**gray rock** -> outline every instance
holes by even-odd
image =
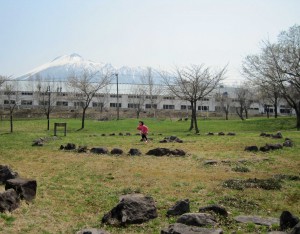
[[[214,160],[205,160],[204,163],[204,165],[214,165],[218,164],[218,161]]]
[[[12,189],[14,189],[17,193],[21,199],[23,199],[27,201],[29,201],[33,200],[36,196],[37,183],[36,180],[28,179],[17,178],[15,179],[11,179],[6,181],[5,190]]]
[[[211,214],[203,213],[187,213],[182,215],[177,219],[177,223],[182,223],[187,225],[196,226],[200,226],[200,227],[209,225],[212,226],[216,225],[216,221],[212,215]]]
[[[161,234],[223,234],[223,230],[221,229],[216,229],[204,228],[193,226],[186,225],[181,223],[176,223],[169,225],[169,227],[162,230],[161,229]]]
[[[170,208],[167,212],[167,216],[171,216],[182,215],[182,214],[190,212],[190,206],[189,199],[184,199],[186,200],[181,200],[176,202],[174,206]]]
[[[275,225],[279,225],[279,220],[278,218],[266,217],[266,218],[258,216],[236,216],[238,217],[234,217],[234,220],[241,223],[253,223],[258,225],[271,226],[275,224]]]
[[[18,177],[18,173],[13,171],[9,166],[5,165],[0,165],[0,184],[5,184],[6,181],[10,179],[14,179],[14,178]]]
[[[20,202],[19,197],[17,193],[14,189],[9,189],[0,194],[0,212],[10,211],[8,212],[10,212],[18,208]]]
[[[100,229],[92,228],[88,228],[90,229],[83,229],[77,232],[76,234],[110,234],[110,233],[104,230]]]
[[[146,222],[157,217],[157,211],[155,203],[152,197],[141,195],[143,194],[131,194],[122,196],[120,202],[109,212],[102,217],[102,222],[110,225],[119,226],[123,226],[127,224],[138,224]]]

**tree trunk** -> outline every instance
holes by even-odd
[[[82,119],[82,124],[81,129],[84,129],[85,121],[85,116],[86,108],[83,108]]]
[[[196,103],[193,105],[195,106],[194,109],[194,115],[193,120],[194,118],[195,132],[198,133],[199,133],[199,130],[197,122],[197,114]]]
[[[227,109],[225,112],[226,120],[228,120],[228,116],[229,112]]]
[[[11,112],[10,114],[10,131],[12,134],[13,130],[13,116]]]
[[[47,113],[47,129],[49,132],[50,128],[50,113]]]
[[[300,128],[300,100],[298,103],[298,108],[295,108],[296,113],[297,121],[296,127],[299,132]]]
[[[277,95],[275,95],[274,106],[274,117],[277,118],[278,116],[278,99]]]
[[[243,108],[241,105],[240,110],[240,112],[238,107],[237,106],[236,111],[237,115],[242,119],[240,120],[244,120],[243,113]]]
[[[192,111],[191,115],[191,119],[189,131],[191,131],[194,127],[193,117],[194,113],[194,102],[192,101],[190,101],[191,105],[191,111]]]

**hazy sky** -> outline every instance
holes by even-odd
[[[204,64],[215,68],[222,67],[228,63],[228,83],[238,83],[241,79],[239,72],[243,58],[247,55],[258,52],[262,41],[268,39],[274,41],[280,32],[287,29],[295,24],[300,24],[300,0],[294,0],[0,0],[0,74],[17,77],[61,55],[76,53],[87,59],[97,62],[111,63],[114,67],[127,66],[151,66],[155,68],[168,68],[175,65],[180,66],[192,64]]]

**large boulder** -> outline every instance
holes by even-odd
[[[108,150],[106,147],[93,147],[95,148],[91,148],[90,152],[92,153],[99,154],[108,154],[109,151]]]
[[[186,213],[182,215],[177,219],[177,223],[182,223],[187,225],[196,226],[201,226],[199,227],[206,226],[214,226],[216,225],[216,221],[214,217],[210,214],[204,213]]]
[[[21,199],[23,199],[27,201],[30,201],[34,199],[36,195],[37,184],[36,180],[25,179],[19,178],[15,178],[17,179],[11,179],[6,181],[5,190],[12,189],[14,189],[17,193]]]
[[[157,217],[157,209],[154,201],[152,197],[146,196],[142,194],[129,194],[121,197],[120,201],[113,209],[103,216],[102,221],[104,223],[116,226],[123,226],[127,224],[138,224],[146,222]]]
[[[162,140],[158,142],[162,143],[175,142],[179,143],[183,143],[183,141],[176,136],[168,136],[170,137],[166,137]]]
[[[195,226],[191,226],[180,223],[176,223],[169,225],[169,227],[162,230],[161,229],[161,234],[221,234],[223,233],[222,229],[216,229],[204,228]]]
[[[0,165],[0,184],[5,184],[6,181],[10,179],[14,179],[14,178],[18,177],[18,173],[13,171],[9,166],[5,165]]]
[[[8,212],[10,212],[18,208],[19,206],[20,201],[19,197],[17,193],[14,189],[9,189],[0,194],[0,212],[10,211]]]
[[[296,225],[295,225],[289,234],[300,234],[300,222]]]
[[[280,229],[282,230],[286,230],[292,228],[298,223],[300,222],[299,218],[294,215],[288,211],[283,211],[280,217]]]
[[[166,148],[156,148],[151,150],[150,150],[145,154],[148,155],[161,156],[168,155],[170,154],[170,150]]]
[[[199,208],[199,212],[207,212],[211,211],[219,215],[226,217],[228,216],[228,214],[227,210],[223,207],[219,205],[213,204],[214,205],[210,205],[202,207]]]
[[[170,208],[167,212],[167,216],[173,216],[182,215],[182,214],[190,212],[190,206],[189,199],[184,199],[186,200],[181,200],[176,202],[175,205]]]

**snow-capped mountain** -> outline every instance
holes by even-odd
[[[70,76],[79,75],[84,72],[88,72],[92,74],[98,71],[103,72],[109,71],[113,74],[114,73],[118,73],[118,78],[120,83],[141,83],[141,78],[146,72],[146,68],[138,67],[128,67],[124,66],[118,69],[114,67],[108,63],[101,63],[83,59],[84,58],[79,55],[75,53],[70,55],[64,55],[56,58],[52,61],[42,65],[32,70],[26,74],[16,78],[16,79],[21,80],[34,80],[38,79],[54,81],[66,81]]]

